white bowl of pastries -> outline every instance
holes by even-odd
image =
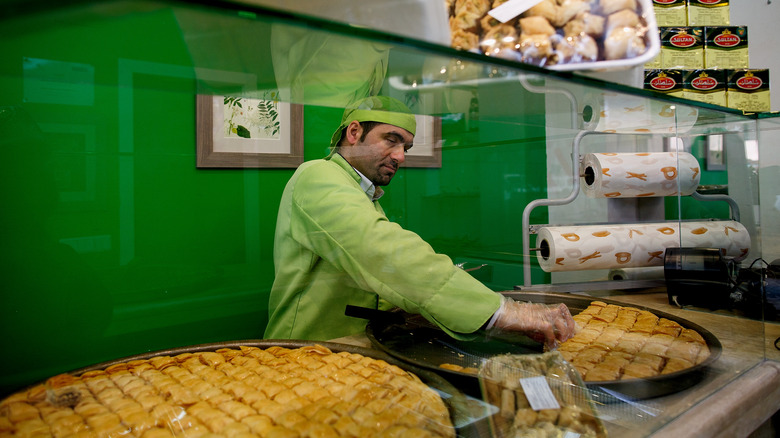
[[[621,70],[644,64],[656,56],[660,49],[660,39],[651,0],[542,0],[519,15],[504,22],[500,21],[489,13],[509,0],[449,0],[449,22],[451,37],[451,46],[455,48],[560,71],[582,70],[589,71]]]

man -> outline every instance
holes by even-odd
[[[269,323],[265,333],[265,338],[326,340],[359,333],[365,329],[366,321],[344,315],[346,304],[384,310],[397,306],[408,312],[422,315],[453,337],[463,338],[483,327],[525,332],[552,345],[573,336],[574,322],[565,306],[552,307],[517,303],[494,292],[454,265],[449,257],[437,253],[416,234],[387,219],[378,201],[411,147],[416,127],[414,116],[407,107],[395,99],[380,96],[365,99],[357,106],[346,109],[340,125],[331,139],[332,153],[324,159],[306,162],[299,167],[286,186],[281,200],[275,237],[274,256],[276,275],[269,302]]]

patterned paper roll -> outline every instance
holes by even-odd
[[[698,221],[694,222],[671,222],[636,224],[620,224],[544,227],[538,230],[536,243],[538,263],[545,272],[551,272],[657,266],[663,266],[665,249],[671,247],[695,247],[720,248],[725,251],[725,255],[739,261],[747,256],[750,246],[750,236],[745,227],[736,221]]]
[[[686,196],[694,192],[698,186],[700,178],[700,167],[695,157],[688,153],[657,152],[659,153],[594,153],[585,155],[581,162],[582,190],[587,196],[593,198],[625,198],[674,196],[678,194]]]
[[[613,93],[602,93],[602,95],[592,97],[585,103],[595,109],[593,116],[589,122],[585,124],[584,129],[603,132],[642,134],[658,133],[663,134],[680,134],[688,131],[695,125],[698,118],[698,110],[689,106],[651,99],[641,96],[631,96]]]

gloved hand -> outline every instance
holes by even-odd
[[[502,305],[496,313],[492,328],[500,330],[520,332],[539,342],[544,343],[546,349],[554,349],[560,343],[574,336],[576,329],[576,325],[566,305],[562,304],[556,305],[549,305],[533,303],[524,303],[509,299],[505,299]]]

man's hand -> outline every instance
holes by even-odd
[[[547,349],[554,349],[559,344],[574,336],[576,328],[575,323],[566,305],[562,304],[556,305],[549,305],[533,303],[523,303],[507,299],[499,310],[493,327],[499,330],[520,332],[544,344]]]

